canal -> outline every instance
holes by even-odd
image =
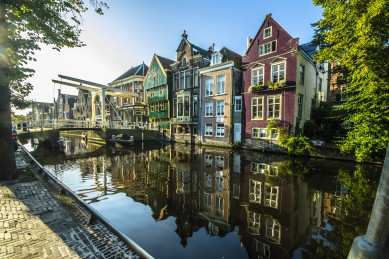
[[[310,158],[303,159],[258,152],[238,151],[210,147],[150,142],[128,147],[87,144],[79,139],[64,137],[64,147],[59,149],[44,148],[26,144],[40,163],[104,216],[120,230],[156,258],[346,258],[354,237],[365,233],[381,171],[379,166]]]

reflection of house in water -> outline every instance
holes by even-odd
[[[202,160],[200,166],[203,178],[200,184],[200,210],[199,217],[209,222],[207,228],[209,235],[222,236],[232,231],[236,223],[235,220],[237,218],[235,213],[239,207],[240,183],[240,164],[234,168],[239,171],[234,173],[233,168],[234,156],[232,153],[225,150],[218,150],[206,148],[203,148],[201,154]]]
[[[313,199],[309,189],[308,184],[299,178],[288,175],[284,173],[285,167],[281,166],[283,162],[277,162],[277,157],[265,156],[262,154],[254,153],[248,155],[243,163],[243,172],[244,170],[241,198],[240,229],[241,241],[245,246],[250,258],[289,258],[294,250],[299,247],[302,241],[310,229],[310,223],[313,215],[309,213],[319,200]]]

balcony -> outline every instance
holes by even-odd
[[[176,118],[171,118],[171,123],[174,124],[197,124],[198,120],[198,118],[196,115],[195,117],[189,116],[179,116]]]

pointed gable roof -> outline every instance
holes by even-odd
[[[185,30],[184,29],[184,33],[182,35],[182,39],[176,51],[177,52],[182,51],[184,46],[185,46],[185,43],[189,45],[190,45],[192,52],[198,52],[203,56],[207,57],[209,56],[209,52],[206,50],[195,45],[188,41],[187,37],[188,37]]]
[[[163,68],[169,70],[171,70],[171,64],[175,62],[175,61],[165,58],[155,54]]]
[[[270,13],[266,15],[266,17],[263,22],[256,34],[254,38],[252,40],[249,47],[248,46],[246,53],[245,51],[245,55],[247,55],[253,45],[253,44],[257,38],[259,34],[263,29],[264,25],[271,20],[274,23],[282,30],[288,35],[292,38],[294,38],[280,25],[279,25],[277,21],[272,18],[272,14]]]
[[[114,82],[128,77],[137,75],[141,76],[145,76],[148,70],[148,66],[143,63],[139,65],[128,70],[123,74],[111,82]]]

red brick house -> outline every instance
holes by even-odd
[[[269,148],[271,149],[278,148],[277,141],[279,133],[275,128],[268,132],[267,125],[269,121],[275,119],[278,125],[283,126],[291,132],[295,132],[302,129],[304,122],[310,118],[311,107],[315,103],[319,81],[318,77],[324,73],[322,69],[314,63],[311,56],[303,49],[307,44],[300,46],[298,38],[294,38],[287,32],[268,14],[257,33],[253,39],[248,38],[248,48],[242,59],[243,81],[244,115],[245,121],[242,135],[243,139],[242,144],[247,147],[257,149]]]

